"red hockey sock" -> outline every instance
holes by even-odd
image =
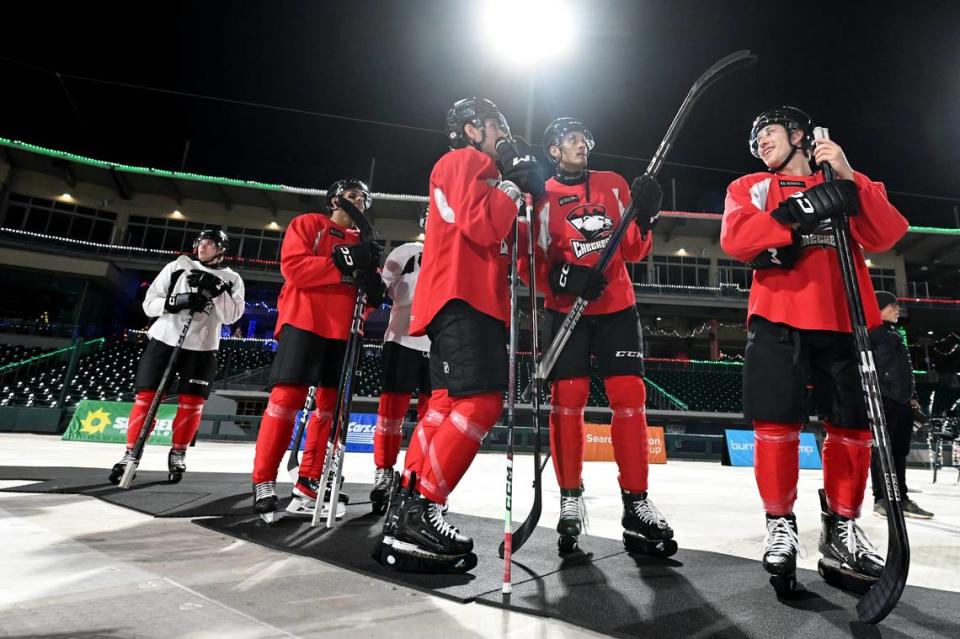
[[[204,398],[198,395],[180,394],[177,411],[173,422],[172,447],[177,450],[184,451],[189,447],[199,429],[204,402]]]
[[[299,474],[304,477],[319,478],[322,472],[331,430],[334,411],[338,392],[338,388],[321,387],[316,390],[315,400],[316,408],[310,416],[307,426],[306,442],[303,451]]]
[[[418,479],[418,491],[432,502],[445,503],[449,494],[453,491],[472,462],[484,437],[496,423],[502,411],[503,405],[503,393],[495,392],[452,398],[452,410],[437,430],[422,461],[423,470]]]
[[[302,385],[276,384],[271,391],[266,409],[262,417],[256,441],[254,464],[252,478],[253,483],[276,480],[279,463],[288,447],[292,436],[294,421],[297,413],[303,406],[308,387]]]
[[[422,474],[422,464],[424,457],[424,452],[428,450],[430,444],[437,430],[451,410],[451,400],[446,389],[434,390],[431,396],[429,407],[424,416],[417,424],[412,435],[404,460],[403,485],[407,485],[411,473]]]
[[[793,507],[797,497],[797,488],[799,465],[799,436],[803,425],[789,423],[753,420],[755,437],[754,458],[755,476],[765,511],[772,515],[787,515],[793,512]]]
[[[551,386],[550,443],[553,464],[560,489],[568,490],[579,489],[582,484],[582,472],[584,441],[584,410],[589,394],[589,377],[579,377],[554,381]]]
[[[138,392],[135,397],[134,405],[128,417],[127,438],[127,448],[131,450],[134,446],[142,428],[150,405],[156,394],[156,390],[152,389],[146,389]]]
[[[395,465],[402,439],[402,426],[405,414],[410,406],[410,393],[384,392],[380,395],[374,438],[374,460],[377,468],[391,468]]]
[[[619,471],[619,483],[622,489],[632,492],[645,492],[648,488],[648,444],[647,425],[645,413],[645,387],[641,378],[635,375],[609,376],[604,382],[612,413],[611,432],[614,455]]]
[[[868,430],[842,428],[825,421],[824,425],[827,433],[822,449],[824,487],[829,508],[834,512],[845,517],[854,518],[859,517],[865,491],[871,459],[872,432]]]

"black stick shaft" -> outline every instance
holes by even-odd
[[[884,569],[880,577],[858,604],[857,609],[861,622],[878,623],[894,608],[904,588],[909,568],[909,544],[889,438],[886,426],[878,378],[870,341],[857,273],[853,244],[848,216],[842,215],[831,221],[850,318],[853,339],[858,361],[858,369],[865,402],[868,421],[871,429],[884,480],[883,485],[888,526],[888,549]],[[825,181],[830,182],[836,179],[834,168],[825,162],[821,166]],[[817,127],[813,133],[817,140],[829,139],[827,129]]]

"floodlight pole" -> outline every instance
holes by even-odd
[[[528,143],[532,143],[532,131],[533,111],[535,95],[535,73],[531,72],[529,76],[526,109],[526,114],[524,132],[524,138]]]

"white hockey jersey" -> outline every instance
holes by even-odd
[[[187,282],[187,276],[191,270],[203,270],[209,272],[232,285],[232,292],[225,292],[213,299],[212,306],[209,313],[197,313],[183,343],[183,349],[198,351],[218,351],[222,325],[235,323],[245,312],[244,285],[240,276],[230,268],[210,269],[184,254],[164,267],[150,285],[143,303],[143,310],[148,317],[158,317],[148,331],[150,337],[171,346],[176,346],[189,310],[171,314],[164,310],[165,301],[171,293],[181,293],[194,291]],[[170,284],[176,271],[181,271],[171,291]]]
[[[383,267],[381,275],[393,304],[387,328],[384,337],[384,342],[391,341],[415,350],[426,352],[430,351],[430,340],[427,336],[410,337],[410,314],[417,282],[421,267],[420,263],[423,247],[422,242],[410,242],[399,246],[390,252]],[[412,272],[402,273],[408,264],[412,267]]]

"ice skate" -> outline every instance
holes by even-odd
[[[400,475],[397,471],[391,468],[377,468],[375,472],[374,486],[370,493],[370,497],[372,512],[376,514],[384,514],[387,510],[389,502],[389,498],[394,484],[399,481]]]
[[[294,485],[291,499],[284,512],[285,516],[307,519],[313,518],[316,507],[319,485],[319,479],[300,476]],[[335,518],[342,519],[346,513],[347,496],[341,495],[342,499],[338,500]],[[326,500],[322,503],[320,516],[325,518],[329,512],[329,498],[330,492],[329,487],[325,493]]]
[[[636,552],[663,558],[671,556],[677,552],[679,546],[673,539],[673,532],[663,516],[648,497],[647,492],[631,493],[623,490],[622,495],[624,510],[622,524],[624,528],[623,541],[626,549],[630,552]]]
[[[802,557],[806,557],[806,551],[799,540],[795,515],[791,514],[782,516],[766,514],[766,533],[764,541],[763,564],[764,569],[771,575],[770,582],[778,596],[788,596],[797,590],[796,571],[796,558],[798,554]]]
[[[279,502],[276,493],[276,481],[267,481],[258,483],[253,485],[254,512],[260,516],[266,523],[270,524],[279,519],[278,512]]]
[[[862,594],[866,593],[879,577],[884,567],[884,559],[854,519],[841,516],[829,510],[823,491],[821,489],[822,523],[819,550],[823,556],[818,563],[818,572],[830,585]]]
[[[168,481],[171,483],[179,483],[181,480],[186,470],[185,460],[186,450],[178,450],[171,448],[168,454]]]
[[[399,571],[441,574],[445,573],[456,574],[467,572],[477,565],[477,556],[472,552],[473,540],[463,535],[453,526],[444,520],[440,505],[430,501],[407,486],[399,492],[395,511],[392,503],[384,528],[385,534],[376,552],[376,559],[382,564],[390,566]],[[410,486],[414,485],[415,477],[410,481]]]
[[[121,460],[113,466],[108,479],[112,484],[117,485],[119,484],[126,468],[129,463],[137,461],[131,450],[127,449]]]
[[[585,503],[583,497],[583,488],[570,490],[561,489],[560,517],[556,528],[559,535],[558,542],[558,551],[562,556],[579,550],[578,538],[586,530],[588,521]]]

